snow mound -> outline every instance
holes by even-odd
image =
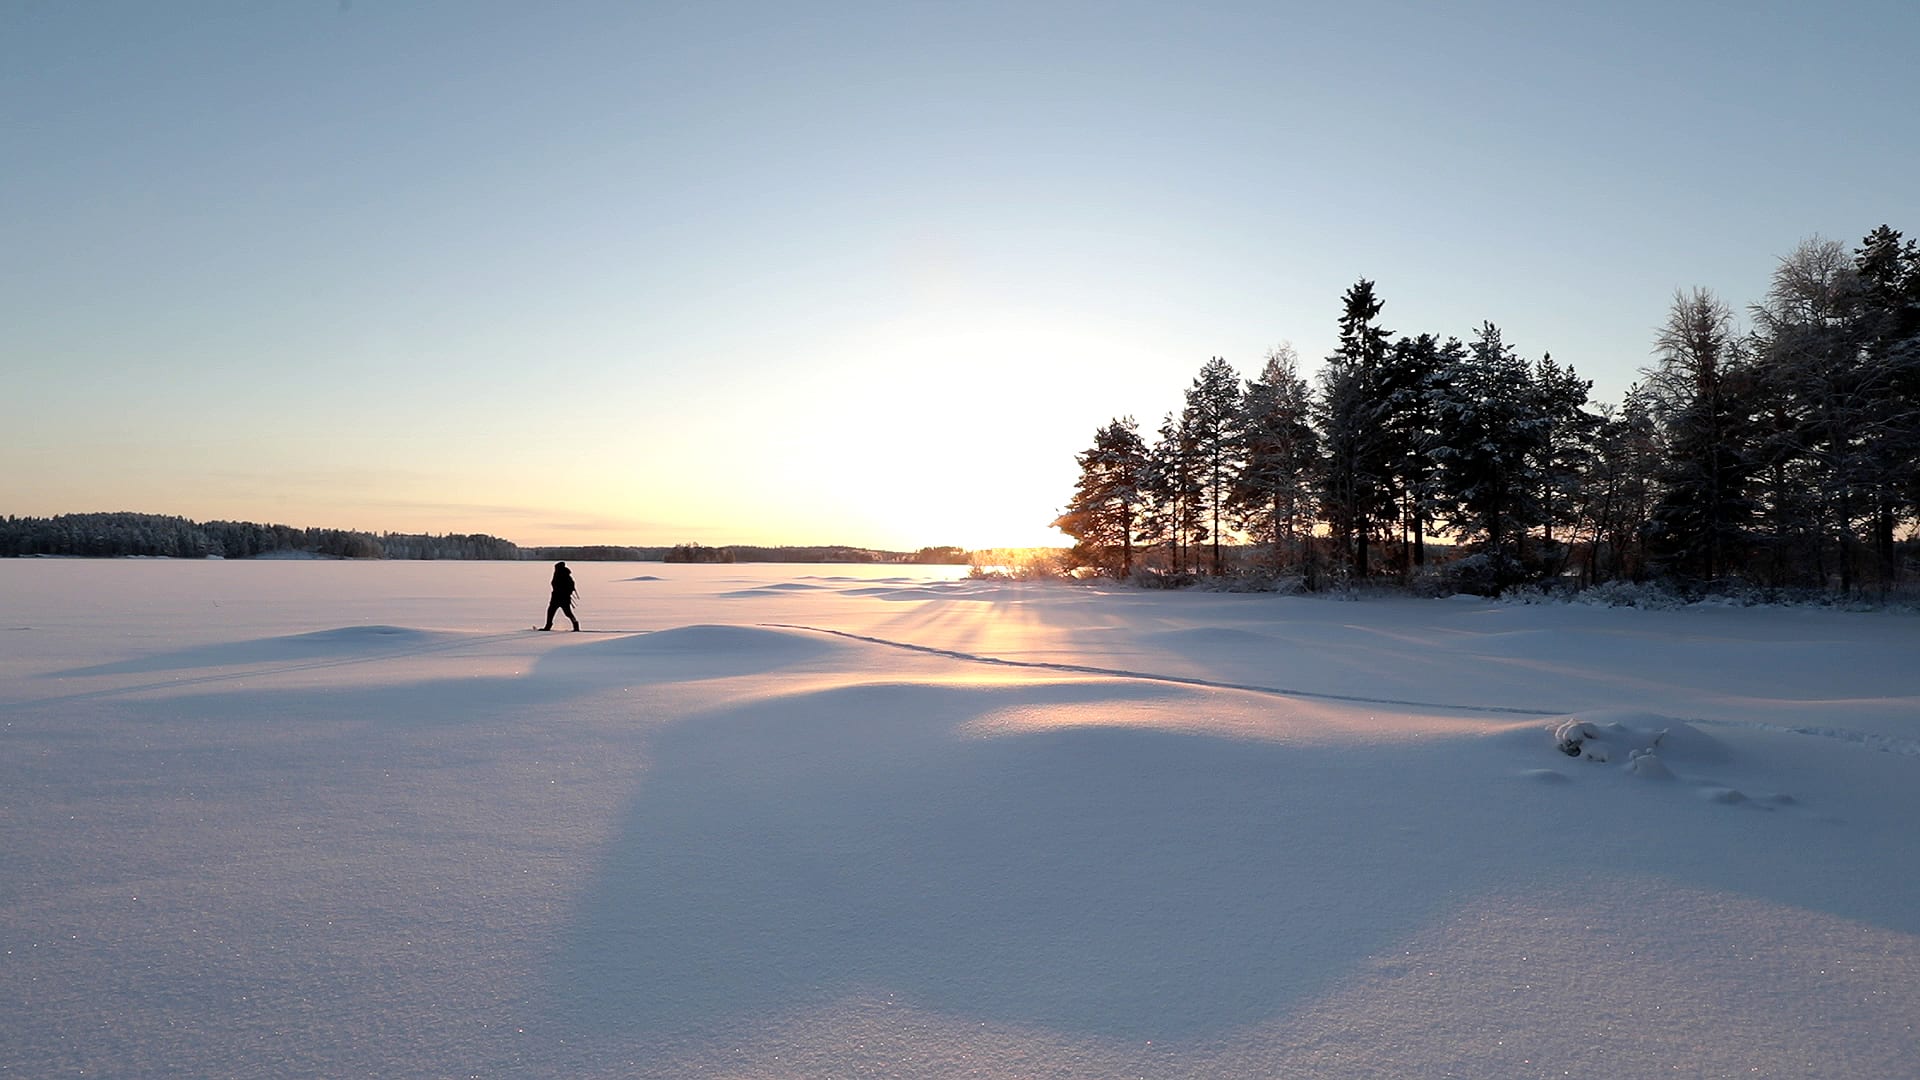
[[[279,640],[290,642],[307,642],[317,644],[381,644],[386,645],[438,641],[443,635],[417,629],[387,625],[365,625],[344,627],[290,636]]]
[[[1673,779],[1674,775],[1661,758],[1652,748],[1630,751],[1627,770],[1644,778],[1668,780]]]
[[[787,592],[818,591],[828,588],[827,586],[797,582],[784,582],[758,586],[752,588],[723,593],[719,595],[729,598],[755,598]]]
[[[981,583],[964,581],[932,582],[904,578],[863,580],[863,587],[844,589],[840,595],[875,598],[890,601],[914,601],[969,597],[982,591]]]
[[[135,657],[120,661],[50,673],[55,677],[136,674],[265,664],[353,659],[420,652],[473,636],[449,631],[431,631],[388,625],[342,627],[293,635],[261,638],[198,646]]]
[[[925,587],[901,587],[883,591],[877,590],[867,594],[889,601],[905,601],[945,599],[958,595],[954,590],[931,586]]]
[[[1635,729],[1618,722],[1599,722],[1572,717],[1561,721],[1551,730],[1555,749],[1567,756],[1589,761],[1606,763],[1619,756],[1630,760],[1632,756],[1658,746],[1666,734],[1665,728],[1650,733],[1643,729]]]
[[[816,636],[784,629],[730,624],[691,624],[636,636],[624,642],[634,651],[657,652],[697,651],[702,652],[735,652],[790,648],[821,643]]]
[[[1626,774],[1642,779],[1667,782],[1688,781],[1702,800],[1723,805],[1746,805],[1764,809],[1794,805],[1797,801],[1789,794],[1774,794],[1757,799],[1722,779],[1691,776],[1683,770],[1703,764],[1727,765],[1733,761],[1724,744],[1683,720],[1646,713],[1618,713],[1568,717],[1555,724],[1551,732],[1553,746],[1557,752],[1582,761],[1615,765]]]
[[[1652,754],[1659,758],[1684,760],[1690,764],[1724,763],[1730,757],[1723,743],[1684,720],[1647,713],[1588,713],[1562,719],[1552,730],[1553,745],[1564,755],[1588,761],[1630,764],[1639,757]]]
[[[697,657],[719,661],[737,661],[745,664],[788,663],[847,651],[853,647],[843,640],[783,629],[725,624],[695,624],[626,637],[590,646],[601,654],[613,651],[628,655],[682,658]]]
[[[1195,645],[1208,646],[1247,644],[1269,645],[1275,643],[1272,636],[1235,627],[1207,626],[1154,632],[1143,636],[1146,641],[1167,646]]]

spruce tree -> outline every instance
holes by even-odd
[[[1388,442],[1380,424],[1387,411],[1382,386],[1382,371],[1392,333],[1376,324],[1383,304],[1375,295],[1373,282],[1362,278],[1344,294],[1339,346],[1320,373],[1320,419],[1326,453],[1320,500],[1334,544],[1347,557],[1349,572],[1359,578],[1370,571],[1369,539],[1382,521],[1393,520],[1394,506],[1389,481]]]
[[[1645,565],[1642,538],[1654,504],[1653,474],[1659,460],[1656,444],[1656,428],[1644,393],[1638,384],[1629,388],[1620,406],[1601,405],[1593,436],[1592,451],[1576,495],[1579,527],[1587,537],[1587,559],[1583,574],[1587,583],[1627,578],[1640,579]]]
[[[1549,552],[1555,547],[1555,527],[1573,528],[1576,523],[1578,490],[1592,451],[1592,438],[1599,419],[1586,410],[1592,381],[1581,379],[1570,365],[1562,366],[1548,352],[1534,367],[1531,383],[1533,409],[1542,424],[1531,468],[1536,483],[1538,520]]]
[[[1884,584],[1891,584],[1898,572],[1893,535],[1898,522],[1920,516],[1920,245],[1911,240],[1901,243],[1901,233],[1883,225],[1871,232],[1854,254],[1854,303],[1863,361],[1878,392],[1864,421],[1873,505],[1872,542]]]
[[[1853,268],[1841,244],[1816,238],[1804,242],[1776,266],[1766,300],[1751,309],[1757,328],[1749,345],[1752,358],[1750,400],[1754,426],[1750,441],[1759,548],[1765,555],[1755,566],[1767,582],[1823,584],[1831,567],[1838,569],[1843,588],[1851,588],[1857,546],[1859,509],[1872,503],[1860,423],[1876,391],[1861,354],[1859,328],[1849,297],[1856,293]]]
[[[1468,345],[1466,358],[1449,372],[1436,409],[1438,442],[1434,455],[1440,466],[1440,488],[1450,531],[1461,540],[1475,544],[1488,558],[1492,587],[1496,593],[1519,576],[1517,551],[1519,539],[1540,517],[1533,462],[1549,426],[1540,411],[1529,368],[1491,322],[1484,322]]]
[[[1433,334],[1424,333],[1395,340],[1387,351],[1378,382],[1380,461],[1399,528],[1408,570],[1425,564],[1425,534],[1436,516],[1439,494],[1437,464],[1432,454],[1438,445],[1436,408],[1444,381],[1443,371],[1456,357],[1442,352],[1442,347]]]
[[[1710,583],[1725,575],[1744,555],[1754,508],[1748,489],[1751,472],[1749,404],[1751,381],[1732,331],[1731,311],[1706,288],[1676,293],[1668,321],[1656,339],[1657,364],[1645,372],[1649,399],[1660,427],[1663,456],[1659,477],[1663,489],[1649,525],[1649,548],[1662,567],[1681,577]]]

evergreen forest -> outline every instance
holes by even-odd
[[[1639,379],[1617,403],[1591,400],[1591,382],[1547,353],[1530,361],[1489,321],[1462,337],[1387,329],[1374,281],[1359,280],[1342,296],[1338,345],[1310,382],[1290,345],[1271,349],[1258,376],[1243,380],[1223,358],[1208,359],[1185,392],[1184,406],[1144,434],[1132,415],[1104,424],[1078,458],[1078,481],[1055,525],[1075,540],[1072,560],[1087,571],[1162,583],[1228,576],[1313,589],[1370,580],[1492,595],[1519,584],[1575,589],[1613,581],[1659,582],[1689,594],[1734,588],[1883,594],[1914,578],[1920,505],[1920,245],[1883,225],[1854,247],[1815,237],[1782,258],[1742,330],[1732,308],[1706,288],[1677,292]]]

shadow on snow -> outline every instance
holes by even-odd
[[[959,737],[958,726],[997,706],[1032,702],[1034,689],[869,685],[791,697],[690,719],[658,734],[649,747],[650,768],[575,916],[554,981],[558,1015],[595,1028],[669,1031],[868,990],[896,991],[937,1010],[1128,1037],[1180,1037],[1224,1030],[1271,1015],[1343,974],[1368,951],[1403,936],[1510,859],[1502,849],[1527,842],[1493,828],[1513,816],[1509,806],[1443,822],[1421,812],[1423,770],[1390,748],[1286,745],[1134,729],[1071,727],[1011,736]],[[1481,830],[1488,858],[1464,865],[1438,830]],[[1084,684],[1079,693],[1112,700],[1113,684]],[[1056,705],[1072,685],[1046,688]],[[1180,694],[1169,707],[1197,704]]]

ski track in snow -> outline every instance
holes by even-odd
[[[1535,717],[1540,718],[1575,715],[1574,709],[1436,702],[1342,694],[1205,679],[1066,663],[1018,660],[951,650],[825,628],[795,624],[763,623],[767,627],[832,635],[857,641],[981,664],[1082,674],[1340,702]],[[1746,720],[1693,717],[1685,722],[1835,740],[1899,755],[1920,757],[1920,741],[1830,727],[1792,726]]]
[[[1340,694],[1206,679],[1066,663],[1017,660],[969,653],[857,634],[845,631],[794,624],[764,623],[766,627],[833,635],[867,643],[982,664],[1140,680],[1190,686],[1351,703],[1544,717],[1568,714],[1568,710],[1562,709],[1434,702]]]
[[[1748,720],[1696,718],[1688,722],[1774,733],[1828,739],[1855,744],[1883,752],[1906,756],[1920,757],[1920,741],[1839,728],[1781,725]]]

